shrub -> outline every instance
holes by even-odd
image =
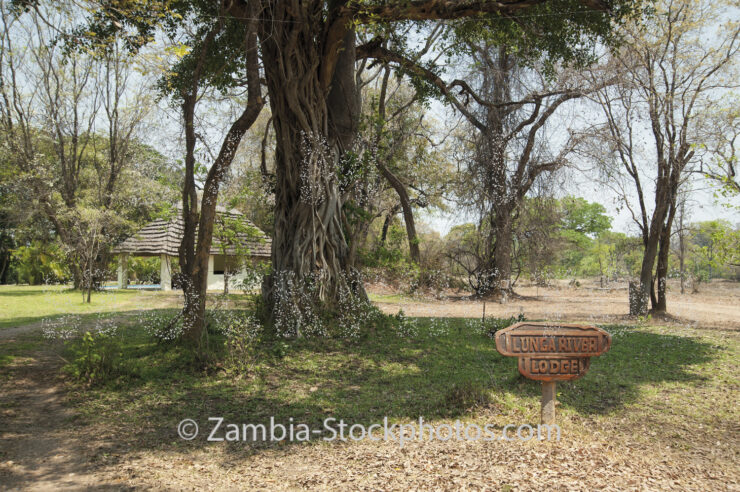
[[[44,243],[40,241],[32,241],[29,245],[21,246],[13,251],[12,265],[19,283],[27,283],[31,285],[52,284],[65,283],[71,279],[71,275],[65,261],[65,255],[59,242]]]
[[[339,305],[333,321],[331,324],[330,335],[340,338],[358,338],[373,329],[381,318],[385,316],[379,309],[366,300],[347,291],[343,291],[339,297]]]
[[[405,338],[414,338],[418,336],[418,327],[416,324],[415,320],[408,318],[402,310],[400,310],[395,316],[391,317],[391,327],[398,336]]]
[[[107,381],[119,372],[120,361],[122,356],[120,340],[113,334],[102,332],[96,332],[86,331],[81,338],[72,340],[67,343],[71,356],[63,370],[79,381],[92,385],[99,384]]]
[[[150,311],[142,314],[140,319],[147,333],[161,343],[175,341],[183,334],[183,324],[181,315],[176,317],[171,314],[154,311]]]
[[[160,284],[160,260],[155,257],[142,257],[132,256],[129,260],[128,267],[131,278],[132,279],[144,284]]]
[[[257,348],[263,334],[263,328],[253,315],[246,312],[230,311],[218,311],[212,314],[212,318],[215,325],[214,328],[225,336],[225,351],[224,368],[229,372],[240,375],[248,374],[254,367],[257,357]]]

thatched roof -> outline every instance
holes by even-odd
[[[149,223],[133,235],[112,248],[114,254],[126,253],[143,256],[166,254],[170,256],[177,256],[179,247],[183,236],[184,226],[180,205],[171,220],[158,219]],[[237,236],[243,246],[249,249],[253,257],[270,258],[271,240],[260,230],[261,240],[257,240],[253,237],[241,233]],[[249,220],[236,210],[227,210],[219,206],[216,211],[218,216],[226,215],[241,220],[246,225],[253,227],[259,231]],[[215,255],[223,254],[219,240],[214,234],[210,254]],[[230,246],[226,250],[227,255],[235,255],[235,248]]]

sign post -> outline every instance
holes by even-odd
[[[573,380],[582,376],[589,370],[591,357],[600,355],[609,350],[611,343],[611,335],[599,327],[568,324],[550,323],[521,322],[499,331],[495,335],[496,348],[502,355],[518,357],[518,367],[521,374],[529,379],[542,381],[541,424],[551,424],[555,421],[556,381]]]

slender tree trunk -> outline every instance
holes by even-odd
[[[179,247],[180,281],[184,295],[182,316],[185,332],[191,340],[200,340],[200,334],[204,325],[205,291],[201,292],[194,277],[195,249],[195,232],[198,220],[198,203],[194,177],[195,159],[194,155],[196,140],[194,122],[196,95],[191,94],[184,97],[182,108],[184,121],[186,150],[185,155],[185,178],[182,193],[183,238]]]
[[[203,341],[208,271],[208,263],[211,247],[220,185],[233,161],[234,156],[243,136],[256,120],[264,105],[261,95],[257,46],[257,35],[254,29],[255,15],[251,15],[249,20],[251,27],[246,40],[247,104],[239,118],[233,122],[225,137],[216,160],[209,170],[203,189],[203,194],[199,215],[193,206],[197,201],[192,173],[195,137],[193,124],[194,102],[186,98],[186,102],[193,103],[184,105],[186,116],[186,136],[187,154],[186,164],[190,170],[183,192],[184,207],[183,212],[186,221],[185,236],[180,248],[181,267],[185,258],[186,274],[182,276],[184,296],[183,319],[185,329],[184,337],[200,347]],[[197,222],[197,242],[188,237],[189,232],[194,239],[194,227]]]
[[[676,206],[675,199],[678,186],[676,185],[672,191],[670,207],[660,237],[658,259],[656,271],[657,293],[657,301],[653,306],[653,311],[660,313],[667,313],[667,279],[672,226],[676,212]]]
[[[375,162],[378,168],[394,189],[399,197],[403,213],[406,230],[408,239],[410,255],[412,262],[418,265],[420,264],[420,253],[418,236],[417,236],[412,208],[408,193],[405,186],[386,166],[379,162]]]
[[[510,283],[512,268],[511,262],[513,237],[511,212],[510,214],[507,207],[497,212],[497,216],[495,222],[495,240],[493,248],[494,273],[496,282],[494,288],[501,292],[510,292],[511,288]]]
[[[686,278],[685,259],[686,248],[685,239],[684,223],[685,209],[685,201],[682,201],[680,206],[679,225],[679,259],[680,281],[680,290],[681,294],[685,294],[685,276]]]
[[[398,212],[400,205],[394,205],[385,217],[382,229],[380,242],[381,246],[384,246],[387,239],[387,235],[391,222],[393,218]]]
[[[8,267],[10,259],[9,254],[3,253],[2,257],[2,261],[0,263],[0,284],[6,284],[6,276],[8,271]]]
[[[653,274],[657,256],[662,225],[666,207],[658,205],[658,209],[654,212],[646,239],[644,249],[640,273],[639,297],[634,304],[636,311],[629,314],[638,315],[646,315],[649,308],[648,301],[655,299],[654,303],[658,303],[653,290]],[[660,203],[657,199],[655,203]]]
[[[670,240],[670,232],[661,234],[659,242],[659,250],[657,259],[656,274],[655,279],[656,283],[657,297],[656,302],[653,306],[652,310],[656,313],[665,313],[667,310],[666,291]]]

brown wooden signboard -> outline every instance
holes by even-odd
[[[547,322],[538,323],[532,322],[521,322],[499,331],[495,335],[496,348],[504,356],[519,357],[518,369],[520,373],[527,378],[543,382],[542,415],[542,423],[551,423],[554,419],[555,393],[555,382],[575,379],[584,375],[590,367],[590,357],[598,356],[608,351],[611,345],[611,335],[599,327]]]
[[[601,355],[608,350],[611,344],[611,336],[605,331],[597,327],[567,324],[522,322],[495,333],[496,349],[503,355],[519,357],[519,370],[521,374],[530,379],[545,381],[572,380],[584,375],[590,366],[590,357]]]

